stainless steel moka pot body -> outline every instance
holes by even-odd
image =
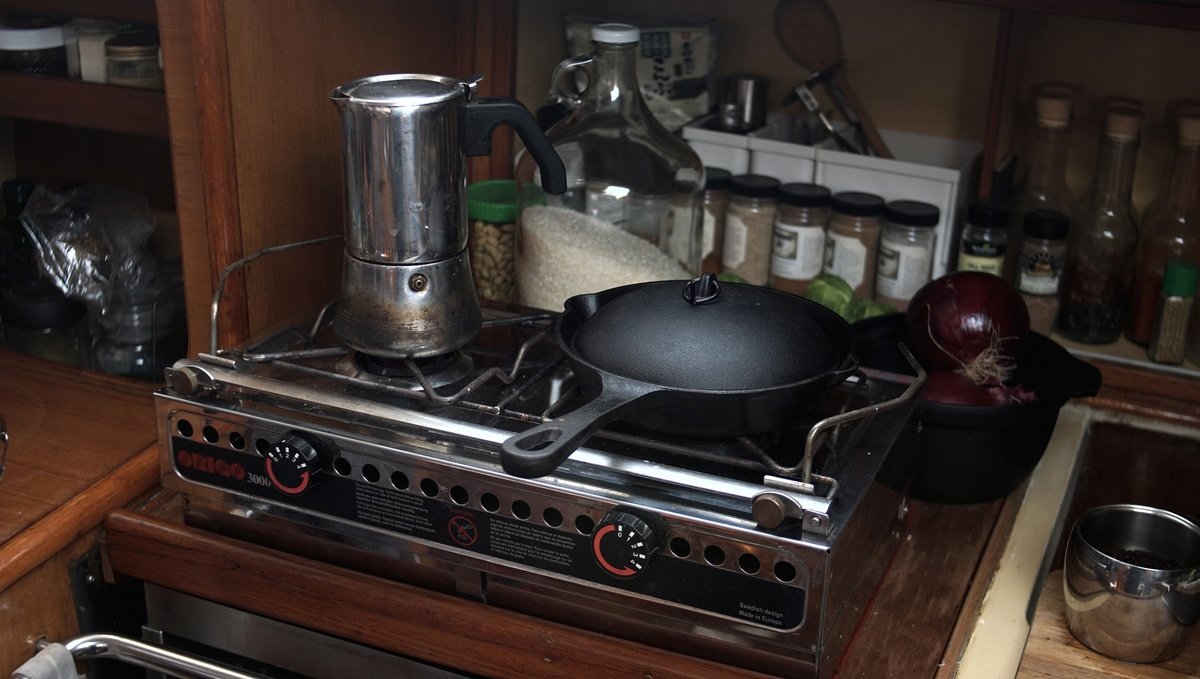
[[[489,155],[491,131],[500,123],[512,125],[542,168],[543,186],[551,194],[566,190],[562,163],[526,108],[511,98],[488,98],[470,101],[479,79],[466,80],[426,74],[391,74],[358,79],[335,88],[330,96],[340,112],[344,136],[344,170],[346,191],[345,244],[342,288],[334,323],[336,333],[350,348],[383,358],[418,358],[448,353],[468,343],[481,328],[481,313],[472,280],[467,251],[468,225],[466,202],[467,156]]]

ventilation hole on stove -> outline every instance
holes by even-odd
[[[499,499],[493,493],[483,493],[480,498],[480,504],[482,508],[489,512],[495,512],[499,510],[500,504]]]
[[[176,428],[178,433],[185,438],[191,438],[194,432],[193,425],[187,420],[182,420],[182,419],[177,422]]]
[[[590,535],[593,531],[595,527],[595,522],[591,517],[584,515],[580,515],[575,518],[574,523],[577,531],[584,535]]]
[[[407,490],[409,486],[409,480],[406,474],[399,471],[395,471],[390,476],[390,481],[393,487],[399,490]]]
[[[265,456],[271,443],[264,438],[257,438],[255,441],[255,450],[261,455]]]
[[[744,553],[738,559],[738,567],[744,572],[751,575],[757,574],[761,567],[759,559],[753,555],[748,553]]]
[[[457,485],[451,487],[450,492],[450,497],[453,502],[459,505],[464,505],[469,502],[470,496],[468,492],[464,487]]]
[[[420,489],[422,493],[428,497],[435,497],[439,492],[440,488],[436,481],[429,478],[425,478],[420,483]]]
[[[215,428],[211,426],[205,426],[202,431],[202,434],[205,441],[211,444],[214,444],[218,442],[220,437],[219,434]]]
[[[792,582],[796,577],[797,573],[795,567],[788,562],[780,561],[775,564],[773,570],[776,579],[782,582]]]
[[[349,461],[345,458],[339,457],[334,462],[333,468],[336,473],[342,476],[349,476],[351,473],[352,467]]]
[[[691,545],[685,538],[677,537],[669,541],[669,549],[674,556],[681,558],[687,558],[691,553]]]
[[[558,527],[562,525],[563,519],[561,512],[554,508],[547,508],[543,511],[542,518],[546,525],[553,527]]]
[[[231,447],[236,450],[244,450],[246,443],[244,436],[238,432],[231,432],[229,435],[228,440]]]
[[[726,556],[723,550],[719,546],[711,545],[706,547],[703,553],[705,560],[712,565],[720,565],[725,562]]]
[[[363,465],[362,472],[362,477],[370,483],[375,483],[379,481],[381,475],[377,467],[371,464]]]
[[[531,514],[531,508],[525,501],[517,500],[512,503],[511,509],[513,516],[514,516],[520,519],[528,519]]]

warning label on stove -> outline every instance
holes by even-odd
[[[563,568],[570,568],[573,563],[573,552],[576,546],[569,536],[536,528],[531,526],[500,521],[492,521],[490,534],[491,550],[494,554],[514,559],[527,564]]]
[[[355,483],[355,512],[360,519],[382,527],[395,529],[416,535],[422,534],[432,536],[435,532],[429,511],[421,500],[402,493],[388,491],[369,484]]]

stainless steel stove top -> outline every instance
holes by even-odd
[[[508,475],[501,468],[497,449],[508,436],[578,406],[582,398],[554,340],[553,315],[522,316],[492,310],[475,342],[454,355],[420,362],[374,360],[343,349],[321,318],[309,329],[290,329],[239,350],[217,352],[175,364],[158,401],[164,484],[187,495],[196,521],[282,545],[318,544],[322,553],[367,554],[394,565],[393,575],[510,608],[768,672],[825,677],[842,649],[890,553],[913,464],[891,453],[908,420],[919,384],[903,376],[862,371],[835,389],[815,412],[798,419],[787,431],[725,440],[698,440],[610,425],[548,476],[529,480]]]

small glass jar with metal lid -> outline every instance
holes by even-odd
[[[777,179],[761,175],[745,174],[731,177],[730,182],[731,201],[727,210],[722,261],[723,272],[737,276],[747,283],[758,285],[768,284],[776,204],[780,183]]]
[[[804,294],[811,280],[820,274],[823,266],[826,232],[830,212],[831,192],[826,187],[809,183],[788,183],[781,187],[778,202],[771,263],[771,287],[795,294]]]
[[[159,54],[159,38],[155,33],[147,31],[139,31],[118,34],[105,42],[105,47],[107,70],[107,80],[109,84],[147,89],[163,89],[163,76]]]
[[[896,200],[886,204],[884,212],[884,226],[881,234],[876,274],[876,299],[894,306],[900,310],[905,310],[910,299],[931,277],[936,226],[940,219],[940,210],[935,206],[924,202],[909,200]]]
[[[880,219],[885,205],[884,199],[877,195],[864,192],[847,191],[833,194],[831,201],[831,215],[825,246],[823,272],[840,277],[849,284],[856,299],[873,299],[880,230],[882,226]]]
[[[64,76],[68,74],[64,30],[65,18],[15,13],[6,14],[0,26],[0,69],[35,74]]]
[[[959,247],[957,271],[979,271],[999,276],[1003,276],[1008,246],[1008,232],[1009,210],[1005,205],[991,201],[973,200],[968,205]]]

